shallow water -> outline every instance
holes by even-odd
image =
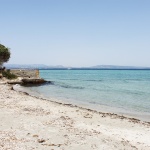
[[[28,88],[32,92],[48,98],[54,98],[58,100],[62,100],[67,102],[81,105],[86,107],[90,107],[99,111],[103,111],[106,110],[111,112],[129,115],[138,117],[141,119],[150,121],[150,70],[40,70],[40,76],[45,79],[53,82],[53,84],[46,85],[42,86]]]

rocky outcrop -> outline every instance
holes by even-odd
[[[27,79],[22,79],[22,84],[42,84],[48,82],[46,80],[38,78],[29,78]]]
[[[36,85],[34,86],[39,85],[48,84],[52,84],[52,82],[51,81],[47,81],[41,78],[22,78],[24,79],[21,78],[19,79],[13,80],[6,82],[9,84],[18,84],[26,86],[32,86]]]
[[[18,81],[12,80],[14,81],[9,81],[6,83],[11,84],[22,84],[23,82],[22,81]]]
[[[22,69],[24,70],[20,69],[13,69],[9,71],[11,72],[11,73],[16,75],[17,77],[28,78],[39,78],[39,70],[31,70],[27,69],[29,70],[26,70]]]
[[[14,80],[9,81],[6,83],[11,84],[20,84],[26,86],[42,85],[43,84],[51,84],[51,81],[47,81],[39,77],[39,70],[21,70],[17,69],[19,70],[10,70],[11,73],[15,74],[18,78]]]

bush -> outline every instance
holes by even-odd
[[[2,71],[2,72],[3,77],[6,77],[8,79],[16,79],[18,77],[14,74],[10,73],[10,70],[6,71]]]

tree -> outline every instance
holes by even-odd
[[[4,46],[5,45],[0,44],[0,67],[2,67],[3,63],[8,62],[9,59],[11,54],[9,50],[10,49]]]

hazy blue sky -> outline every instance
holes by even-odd
[[[0,42],[6,46],[11,48],[12,55],[9,63],[14,64],[45,64],[49,65],[80,66],[107,65],[120,65],[143,66],[150,66],[150,0],[0,0]]]

